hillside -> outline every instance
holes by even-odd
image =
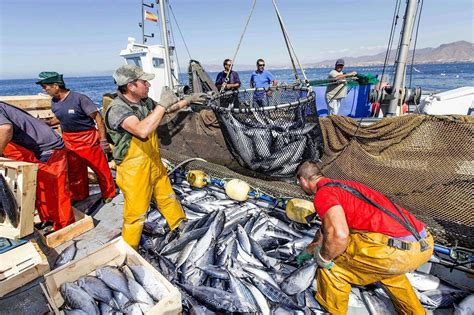
[[[414,63],[417,64],[450,63],[457,62],[473,62],[474,60],[473,43],[466,41],[458,41],[453,43],[443,44],[435,48],[425,48],[416,50]],[[355,57],[341,57],[344,59],[347,66],[357,66],[380,65],[384,63],[386,52],[383,52],[375,55]],[[335,60],[325,60],[320,62],[310,63],[306,63],[304,67],[333,67]],[[396,51],[392,50],[388,64],[393,64],[395,59]],[[410,50],[409,57],[409,63],[411,63],[412,50]]]

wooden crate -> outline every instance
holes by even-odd
[[[31,241],[13,249],[0,255],[0,297],[28,283],[50,271],[50,268],[46,257],[38,246],[37,242]]]
[[[91,275],[95,275],[95,270],[99,267],[106,265],[120,266],[124,263],[137,265],[138,264],[143,265],[157,279],[162,282],[168,290],[168,294],[151,309],[146,314],[160,314],[164,315],[181,314],[182,310],[181,297],[180,293],[169,281],[134,250],[120,237],[113,240],[94,252],[79,260],[70,262],[45,275],[45,284],[41,286],[47,299],[52,312],[56,314],[60,314],[59,308],[63,305],[64,300],[58,289],[62,283],[75,281],[82,276]]]
[[[34,218],[36,191],[36,182],[38,166],[36,164],[11,160],[4,158],[0,158],[0,172],[5,178],[15,196],[19,209],[19,223],[16,228],[8,222],[0,223],[0,237],[15,239],[21,238],[30,234],[33,233]]]
[[[73,207],[72,208],[75,218],[75,222],[72,224],[65,227],[60,230],[47,234],[42,230],[35,229],[40,237],[43,243],[49,247],[54,248],[94,228],[94,222],[91,216],[85,215],[84,213]]]
[[[27,111],[32,110],[51,109],[51,98],[49,95],[40,94],[36,95],[12,96],[0,96],[0,101],[5,102],[9,104],[23,109]]]

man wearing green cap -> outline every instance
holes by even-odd
[[[50,120],[48,124],[55,124],[59,122],[62,130],[62,136],[68,152],[68,158],[69,170],[68,175],[71,193],[71,200],[76,201],[83,200],[89,196],[89,187],[87,167],[91,168],[97,175],[102,194],[102,198],[106,202],[110,201],[116,194],[115,185],[106,156],[110,149],[106,137],[106,132],[102,117],[97,107],[90,98],[85,95],[67,89],[63,79],[63,75],[56,72],[40,72],[37,84],[41,85],[44,91],[52,97],[52,110],[56,117]]]
[[[181,100],[167,87],[163,88],[159,101],[157,102],[148,97],[150,85],[149,81],[154,79],[154,74],[146,73],[139,67],[132,65],[124,65],[114,72],[113,77],[118,87],[117,96],[109,106],[105,115],[105,121],[108,132],[114,143],[113,155],[117,166],[117,172],[116,181],[124,196],[124,220],[122,230],[122,236],[126,242],[136,249],[139,244],[143,227],[152,196],[155,200],[160,212],[166,220],[171,230],[175,230],[186,217],[184,212],[176,197],[167,174],[166,168],[162,165],[159,148],[159,141],[156,130],[165,113],[187,107],[190,103],[203,102],[205,94],[199,93],[194,93]]]

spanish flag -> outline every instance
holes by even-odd
[[[145,19],[151,21],[156,22],[158,21],[158,17],[154,14],[151,12],[145,10]]]

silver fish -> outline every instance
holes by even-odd
[[[97,277],[100,279],[108,286],[113,290],[122,292],[128,299],[132,299],[131,294],[128,288],[128,282],[125,276],[118,268],[110,266],[105,266],[97,269],[96,272]]]
[[[454,303],[454,315],[470,315],[474,314],[474,294],[471,294],[465,298],[458,304]]]
[[[162,284],[160,280],[155,278],[150,272],[146,270],[144,266],[140,265],[129,265],[129,267],[132,271],[137,282],[140,283],[143,287],[151,296],[155,301],[160,301],[165,296],[169,293],[169,291],[166,286]]]
[[[74,259],[77,252],[77,248],[76,241],[73,241],[73,243],[63,250],[59,256],[57,258],[54,264],[53,270],[54,269],[58,268],[61,266],[73,260]]]
[[[65,301],[66,305],[67,305],[73,309],[79,309],[89,314],[95,314],[99,315],[100,312],[93,298],[85,291],[74,283],[67,283],[67,282],[60,285],[60,292]]]
[[[286,294],[290,295],[294,295],[302,292],[306,290],[311,284],[314,279],[316,272],[317,266],[315,262],[311,262],[297,269],[285,278],[281,284],[281,288]]]
[[[79,286],[83,289],[92,297],[96,300],[100,301],[117,310],[121,310],[120,309],[113,297],[113,293],[105,283],[101,280],[95,277],[90,276],[80,277],[77,282]]]

